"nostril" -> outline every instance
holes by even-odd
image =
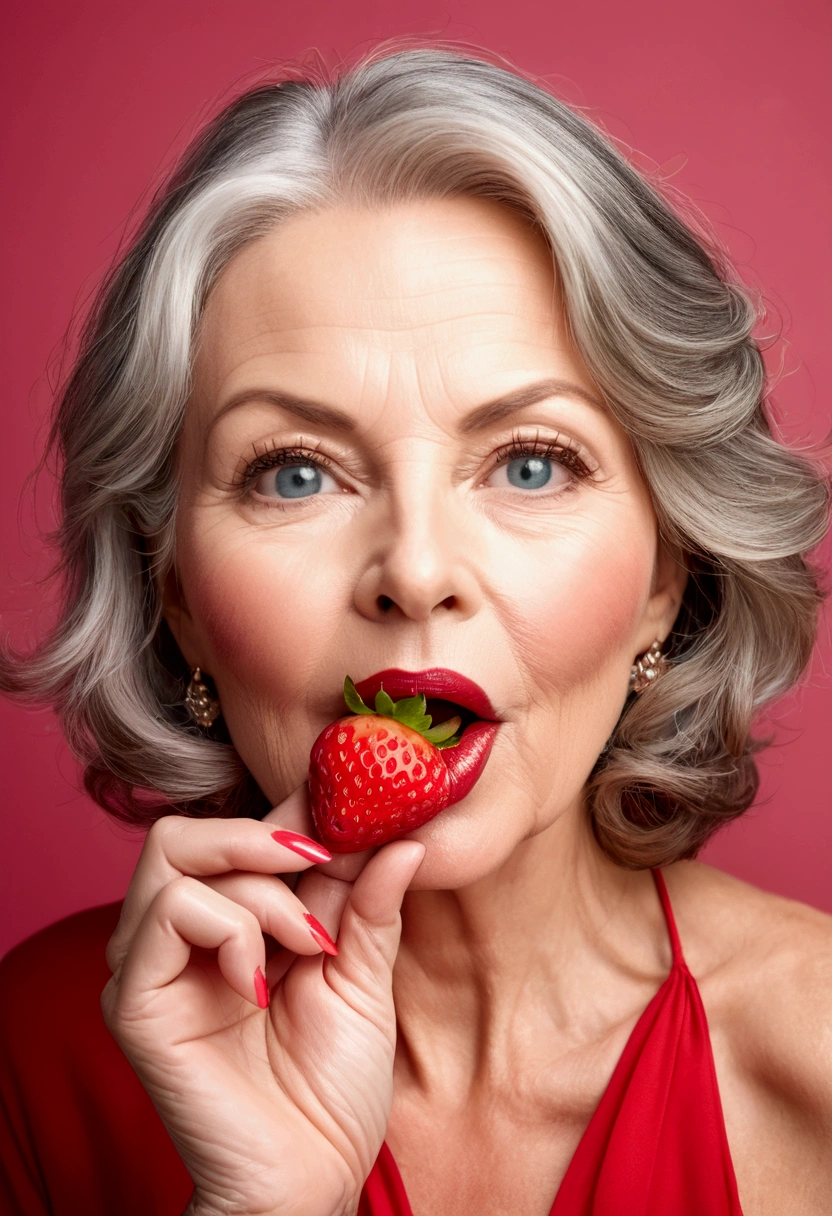
[[[393,602],[391,598],[385,595],[380,595],[378,598],[378,605],[382,612],[387,612],[393,606]]]

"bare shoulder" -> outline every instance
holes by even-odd
[[[682,862],[668,868],[665,875],[688,966],[698,983],[713,1035],[718,1034],[728,1044],[737,1069],[786,1101],[832,1125],[832,917],[805,904],[768,893],[709,866],[696,862]]]

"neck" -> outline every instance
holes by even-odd
[[[583,808],[578,805],[543,832],[522,842],[499,870],[461,889],[407,892],[402,909],[403,935],[394,973],[394,991],[399,1027],[397,1067],[435,1102],[443,1092],[457,1101],[481,1084],[493,1085],[494,1079],[523,1066],[517,1055],[539,1058],[541,1043],[586,1041],[607,1017],[611,1020],[662,982],[670,963],[667,933],[651,874],[626,871],[609,860],[596,843]]]

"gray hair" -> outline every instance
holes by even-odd
[[[0,685],[9,693],[54,703],[91,795],[119,819],[142,825],[172,810],[191,815],[262,815],[265,802],[222,729],[199,732],[182,711],[184,664],[161,618],[160,577],[172,565],[177,488],[174,453],[189,395],[193,349],[206,296],[222,270],[241,248],[292,214],[347,200],[374,206],[415,199],[473,194],[499,201],[529,216],[551,245],[572,337],[612,415],[627,431],[654,501],[662,538],[686,557],[689,586],[669,643],[670,669],[656,685],[629,700],[588,781],[588,802],[599,843],[619,864],[639,868],[695,855],[713,831],[751,805],[757,786],[752,725],[761,708],[796,682],[811,655],[821,594],[805,554],[823,538],[828,522],[828,485],[808,459],[778,442],[766,417],[764,363],[751,333],[759,312],[713,240],[695,231],[591,123],[533,82],[479,57],[436,47],[373,55],[335,80],[292,78],[249,89],[207,127],[154,200],[136,240],[102,286],[56,414],[52,442],[62,461],[62,522],[57,536],[66,595],[59,624],[32,655],[0,654]]]

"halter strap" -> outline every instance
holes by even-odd
[[[664,877],[660,869],[654,867],[651,871],[657,890],[664,915],[672,948],[673,966],[686,966],[676,923],[669,897]]]

